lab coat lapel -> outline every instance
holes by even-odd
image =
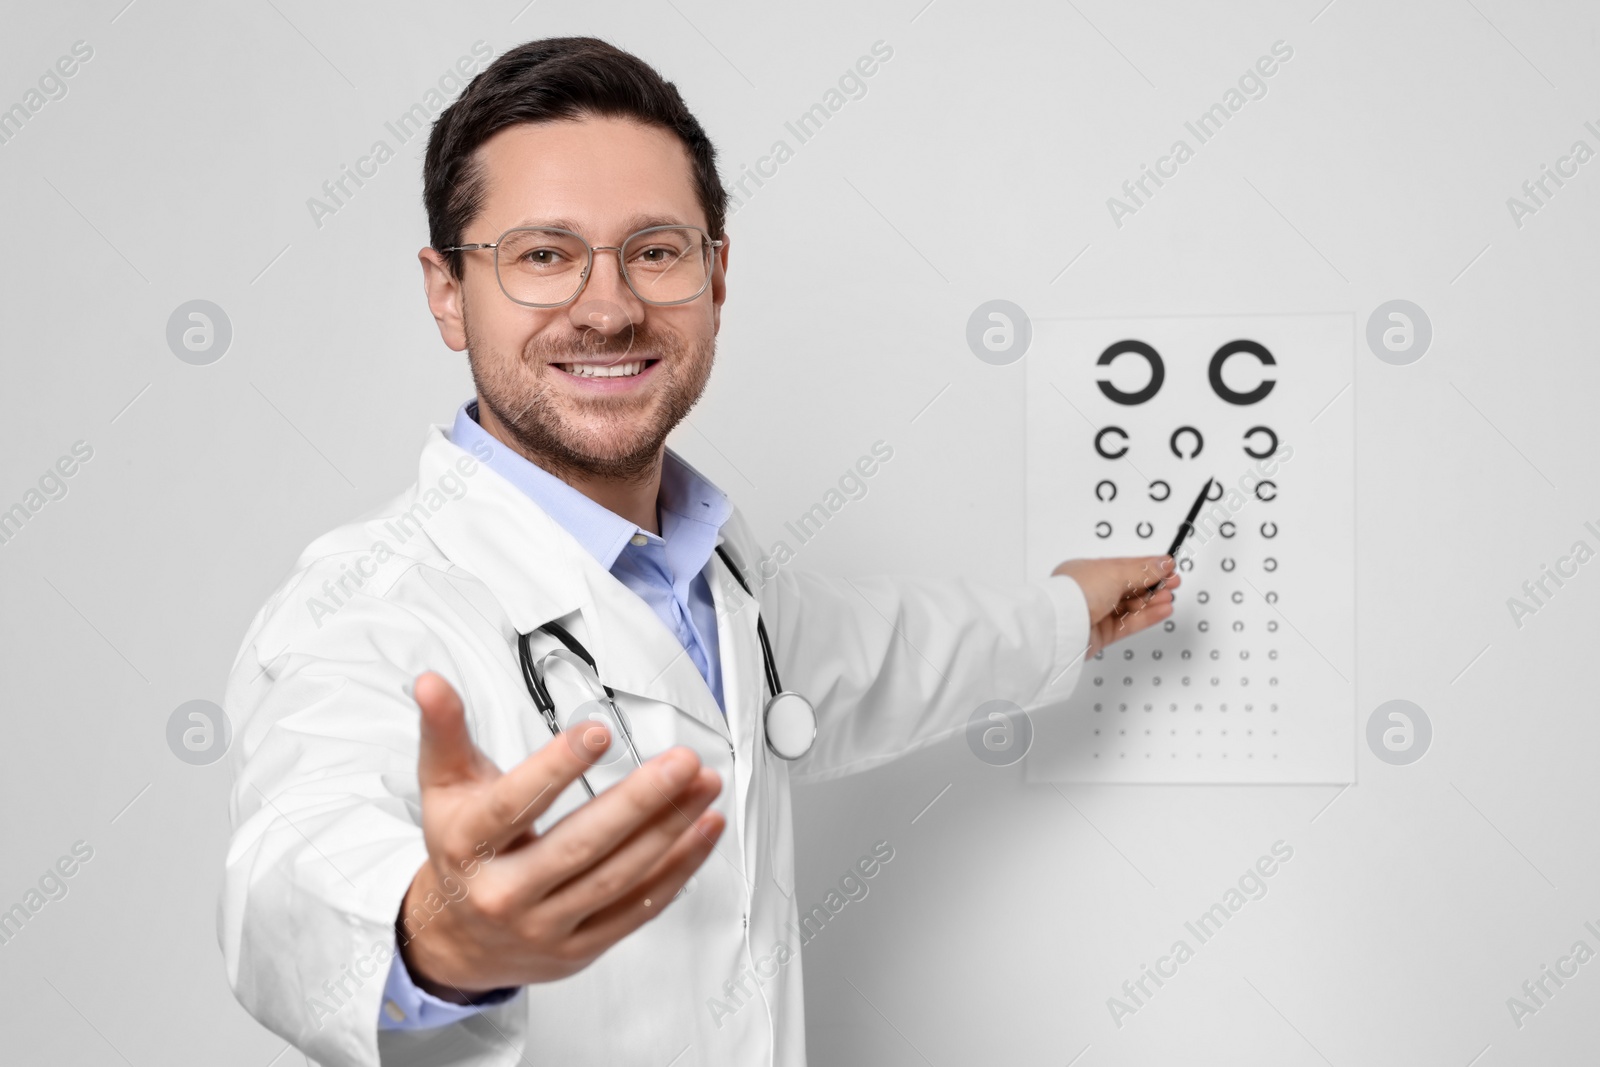
[[[441,426],[432,426],[419,465],[419,493],[424,495],[453,471],[468,487],[460,497],[446,497],[427,521],[427,531],[446,556],[485,583],[518,632],[527,633],[552,620],[579,612],[584,643],[596,660],[601,681],[613,688],[667,703],[727,738],[727,723],[692,659],[644,600],[610,574],[569,533],[521,491],[448,440]]]
[[[742,589],[720,556],[713,554],[711,588],[717,617],[719,649],[725,705],[733,742],[739,755],[742,780],[736,782],[744,811],[751,811],[751,791],[755,778],[755,763],[763,757],[764,725],[761,712],[766,694],[763,666],[756,623],[759,607],[757,601]],[[747,819],[745,830],[747,856],[755,846],[759,820]],[[743,561],[735,547],[733,558],[743,567]],[[724,544],[724,537],[719,533],[718,544]]]
[[[667,702],[725,738],[730,738],[727,722],[690,655],[644,600],[583,553],[589,561],[587,579],[593,601],[598,607],[588,628],[600,650],[595,652],[602,681],[616,690]]]

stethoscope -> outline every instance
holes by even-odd
[[[554,697],[547,683],[551,667],[560,667],[560,673],[572,672],[578,686],[591,696],[581,707],[593,706],[616,724],[636,765],[642,766],[631,732],[612,689],[599,681],[597,665],[591,654],[567,629],[552,621],[537,628],[560,642],[563,647],[548,652],[535,665],[530,644],[532,633],[518,634],[519,661],[528,691],[552,735],[562,732]],[[816,709],[804,695],[783,689],[766,629],[758,608],[756,624],[770,696],[762,712],[767,747],[775,756],[792,761],[804,756],[813,745],[817,729]],[[720,544],[715,550],[746,594],[755,598],[741,573]],[[580,779],[591,798],[595,795],[585,776]]]

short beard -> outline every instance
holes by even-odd
[[[633,483],[645,482],[656,468],[668,435],[691,411],[702,395],[714,360],[715,338],[710,336],[691,350],[674,332],[654,332],[641,322],[607,342],[585,344],[583,339],[556,341],[535,337],[516,359],[507,358],[474,336],[470,324],[466,323],[469,363],[479,399],[505,427],[520,454],[571,484],[578,477]],[[547,365],[593,355],[613,346],[625,352],[627,359],[659,359],[652,373],[664,379],[657,387],[664,402],[652,402],[649,416],[628,425],[631,435],[617,445],[566,424],[550,396],[547,375],[563,373]],[[637,403],[596,396],[582,406],[588,411],[614,414],[619,419]]]

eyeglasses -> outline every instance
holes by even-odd
[[[635,297],[648,304],[663,306],[686,303],[699,297],[710,283],[712,252],[724,244],[696,226],[661,225],[644,228],[628,236],[621,246],[590,246],[579,234],[561,228],[523,227],[506,230],[495,242],[451,246],[438,252],[494,250],[496,275],[504,294],[513,301],[529,307],[550,308],[565,306],[577,298],[589,278],[596,252],[611,251],[618,253],[620,273]]]

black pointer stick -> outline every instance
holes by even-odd
[[[1186,538],[1195,528],[1193,524],[1203,503],[1206,501],[1213,480],[1209,477],[1190,509],[1185,519],[1180,526],[1177,534],[1167,554],[1173,558],[1176,567],[1176,554]],[[1154,592],[1162,583],[1163,579],[1147,587],[1146,592]]]

